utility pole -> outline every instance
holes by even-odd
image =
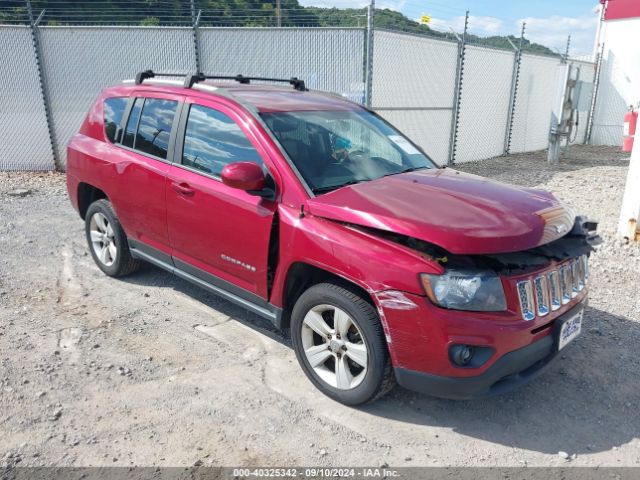
[[[279,29],[282,25],[281,20],[281,0],[276,0],[276,14],[277,26]]]

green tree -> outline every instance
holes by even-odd
[[[101,24],[160,25],[191,25],[190,1],[184,0],[65,0],[31,0],[35,16],[46,8],[45,24],[76,24],[80,23]],[[197,9],[202,12],[201,25],[207,26],[269,27],[277,25],[275,0],[195,0]],[[345,9],[331,8],[303,7],[295,0],[281,0],[281,24],[285,27],[304,26],[319,27],[364,27],[367,22],[367,8],[349,8]],[[399,12],[387,9],[375,9],[375,27],[379,28],[443,38],[456,39],[452,33],[434,30],[411,19]],[[26,10],[24,1],[3,0],[3,10],[1,19],[26,21]],[[468,35],[469,43],[507,49],[513,49],[505,36],[480,37],[475,35]],[[525,39],[523,45],[526,51],[555,55],[551,49]],[[509,36],[515,44],[520,38]]]

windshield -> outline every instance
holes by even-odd
[[[434,168],[434,164],[399,132],[377,116],[365,110],[355,111],[304,111],[269,113],[260,114],[263,119],[289,156],[304,179],[315,194],[325,193],[343,186],[419,169]]]

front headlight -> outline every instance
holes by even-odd
[[[457,270],[448,270],[443,275],[421,274],[421,280],[427,295],[433,303],[442,307],[457,310],[482,311],[501,311],[506,310],[506,302],[503,288],[499,277],[494,272],[485,272]]]

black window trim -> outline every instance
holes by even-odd
[[[127,131],[126,133],[126,128],[131,118],[130,118],[136,103],[139,98],[142,100],[140,111],[138,115],[136,123],[136,128],[133,137],[133,142],[131,147],[126,145],[122,144],[123,147],[131,150],[136,151],[135,147],[138,131],[140,124],[140,120],[144,106],[146,102],[146,97],[140,97],[136,97],[131,104],[131,110],[129,111],[129,115],[125,124],[125,127],[122,134],[122,141],[126,137]]]
[[[118,142],[112,144],[124,150],[136,153],[145,157],[160,161],[164,163],[171,164],[174,157],[173,151],[175,150],[176,138],[181,120],[181,114],[184,104],[184,99],[179,100],[143,95],[135,95],[129,96],[129,101],[123,115],[120,127],[122,131],[121,137]],[[176,110],[174,114],[170,136],[167,149],[167,157],[166,159],[123,145],[122,142],[126,129],[127,124],[136,99],[143,99],[142,107],[140,111],[141,116],[147,99],[153,99],[169,101],[173,101],[177,103]],[[135,138],[137,138],[140,117],[139,117],[134,140],[135,147]]]

